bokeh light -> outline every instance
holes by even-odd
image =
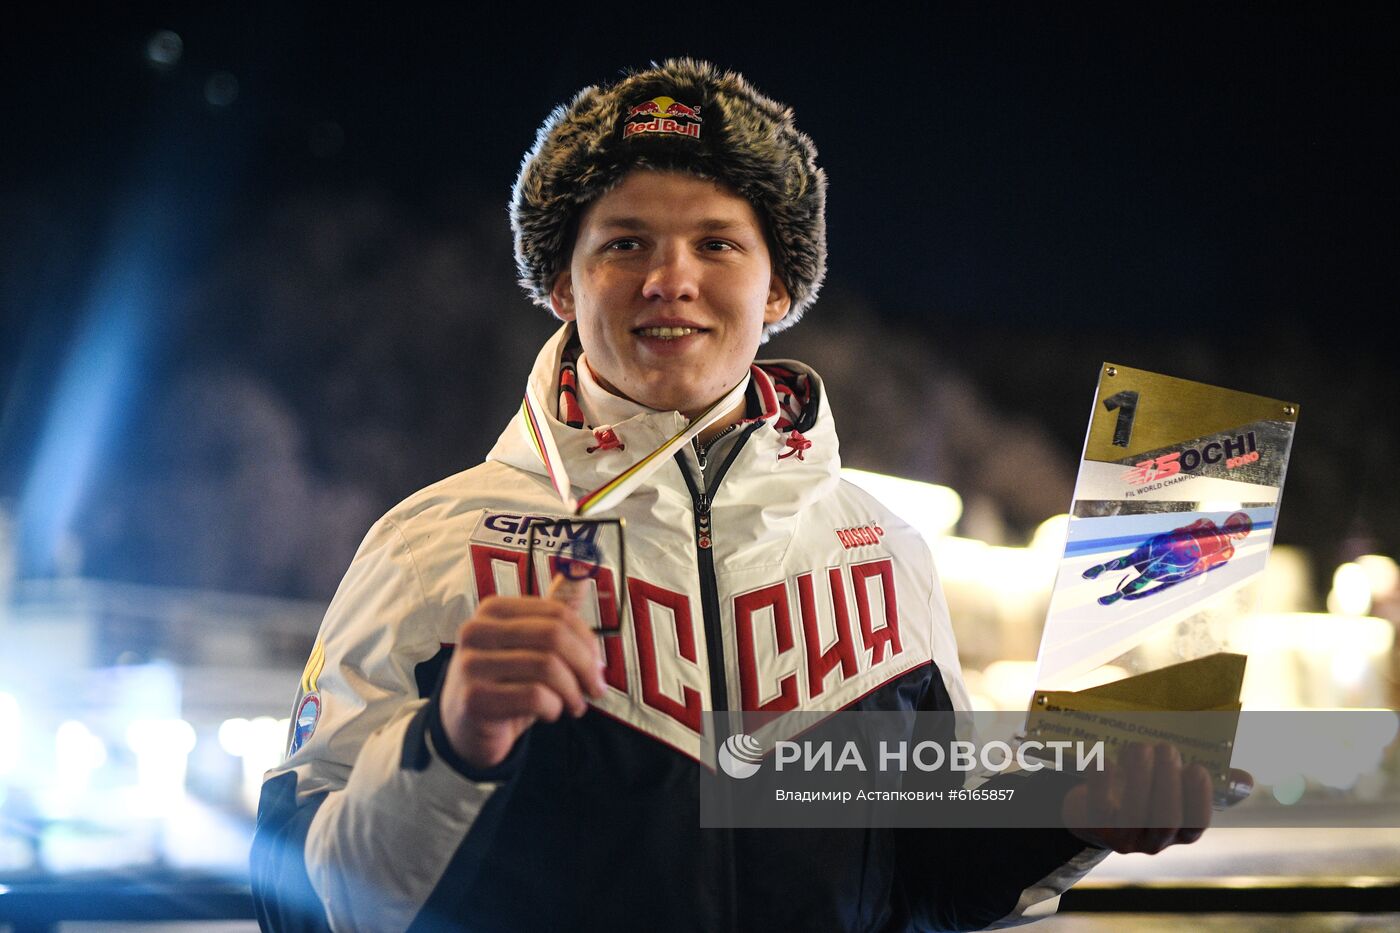
[[[148,64],[157,71],[165,72],[173,70],[179,63],[183,55],[184,44],[182,38],[172,30],[159,30],[150,36],[145,47],[145,56]]]

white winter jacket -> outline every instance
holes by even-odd
[[[582,613],[610,630],[616,621],[597,589],[629,602],[625,626],[603,637],[608,691],[583,718],[533,726],[502,766],[479,773],[454,760],[437,724],[434,689],[460,627],[485,595],[524,593],[527,573],[547,589],[549,567],[525,565],[525,539],[532,522],[547,543],[569,537],[560,500],[518,413],[483,463],[420,491],[395,507],[369,531],[329,608],[298,693],[292,755],[267,775],[253,856],[255,898],[264,928],[395,931],[405,929],[892,930],[1018,922],[1052,900],[1099,858],[1063,831],[701,830],[696,814],[697,769],[714,763],[714,741],[701,720],[707,710],[967,709],[956,646],[929,550],[919,534],[863,491],[840,479],[837,437],[818,376],[799,363],[756,364],[750,388],[750,418],[702,473],[689,445],[609,514],[626,519],[626,593],[611,570],[600,575]],[[680,413],[648,411],[612,426],[617,444],[600,445],[594,433],[545,418],[578,495],[606,483],[686,426]],[[557,399],[561,357],[574,329],[566,324],[542,350],[530,376],[538,399]],[[779,415],[795,374],[808,397],[800,414]]]

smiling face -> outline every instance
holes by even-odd
[[[608,390],[651,408],[695,416],[742,380],[756,354],[765,324],[779,321],[791,305],[786,287],[773,270],[762,224],[751,204],[724,185],[681,173],[636,169],[582,213],[570,263],[558,276],[551,291],[551,304],[558,318],[575,322],[591,371]]]

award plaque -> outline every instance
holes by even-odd
[[[1296,404],[1106,363],[1102,368],[1071,509],[1067,542],[1057,573],[1039,653],[1036,683],[1025,734],[1041,740],[1092,737],[1106,741],[1109,753],[1128,741],[1169,741],[1180,749],[1184,761],[1204,764],[1214,777],[1218,801],[1228,796],[1228,774],[1246,658],[1232,648],[1233,623],[1249,611],[1271,547],[1298,408]]]

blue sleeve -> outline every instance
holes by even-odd
[[[325,795],[318,795],[297,806],[297,773],[285,772],[264,783],[259,803],[255,834],[250,855],[252,890],[257,919],[261,929],[267,933],[330,933],[321,902],[308,877],[304,854],[307,831]]]

